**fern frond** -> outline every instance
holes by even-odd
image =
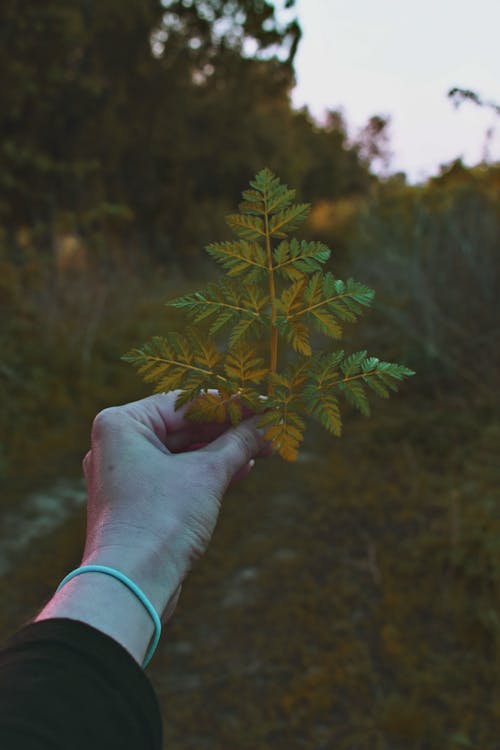
[[[303,241],[299,243],[295,238],[290,241],[283,241],[274,249],[273,259],[275,264],[273,270],[277,272],[284,277],[292,280],[296,280],[300,278],[305,274],[312,273],[320,269],[321,265],[327,261],[330,256],[330,250],[323,244],[319,242],[309,242]]]
[[[274,385],[286,388],[289,395],[295,400],[300,398],[301,391],[310,374],[310,364],[311,360],[306,356],[287,366],[283,373],[276,373],[270,377]]]
[[[269,169],[265,168],[259,172],[250,183],[253,190],[244,192],[243,196],[246,202],[250,203],[257,210],[256,206],[262,206],[262,213],[273,217],[276,221],[275,230],[281,229],[276,225],[283,221],[290,209],[295,217],[287,226],[289,231],[297,227],[307,216],[310,206],[306,204],[292,206],[296,191],[282,184],[279,180]],[[289,214],[287,221],[292,218]],[[246,204],[240,204],[242,208]],[[281,231],[285,228],[283,224]],[[277,219],[278,214],[281,218]]]
[[[243,240],[238,242],[228,242],[212,243],[205,248],[207,253],[228,270],[228,276],[232,277],[250,271],[260,275],[267,273],[267,265],[265,251],[257,242],[250,242]]]
[[[367,354],[366,349],[352,354],[345,358],[341,366],[342,371],[345,376],[350,376],[356,373],[360,372],[362,363],[366,358]]]
[[[197,394],[191,406],[186,413],[186,416],[193,421],[200,422],[208,421],[221,423],[227,420],[228,412],[228,404],[230,397],[225,398],[213,393],[203,392]],[[180,401],[179,406],[183,403]],[[178,405],[176,401],[176,409]]]
[[[303,436],[306,416],[316,418],[332,435],[341,436],[342,424],[339,402],[341,397],[367,416],[370,412],[367,389],[384,398],[397,389],[400,381],[415,373],[404,366],[380,361],[363,350],[346,356],[343,350],[332,352],[313,352],[310,330],[315,328],[330,338],[341,339],[343,322],[354,322],[373,301],[374,291],[351,278],[344,281],[323,270],[331,250],[322,243],[287,238],[288,233],[304,221],[310,209],[309,204],[294,204],[295,194],[267,168],[260,171],[243,192],[238,214],[230,214],[225,220],[237,236],[236,240],[208,244],[206,251],[225,270],[227,278],[200,291],[185,295],[166,303],[186,312],[195,325],[207,324],[208,335],[191,327],[181,334],[169,333],[164,337],[156,337],[141,349],[134,349],[122,358],[136,366],[146,382],[156,383],[156,391],[180,390],[174,407],[189,404],[187,415],[190,419],[237,423],[243,418],[244,409],[260,415],[260,423],[279,454],[286,460],[296,460]],[[219,352],[213,337],[228,326],[228,350]],[[260,356],[261,344],[267,342],[268,354],[266,361]],[[291,353],[292,361],[284,370],[279,371],[280,358],[287,362]],[[266,399],[261,394],[264,384],[267,388]]]
[[[270,236],[279,238],[286,237],[287,233],[295,229],[303,223],[307,217],[311,208],[310,204],[296,204],[272,216],[269,226],[269,230]]]
[[[283,211],[290,207],[292,204],[296,194],[296,190],[292,189],[288,189],[286,185],[279,185],[271,190],[267,202],[267,212],[271,215],[279,211]]]
[[[217,369],[221,360],[221,356],[217,351],[213,342],[201,342],[196,332],[190,329],[186,336],[176,333],[169,333],[162,337],[155,337],[141,349],[133,349],[121,358],[134,365],[145,382],[156,383],[155,392],[163,392],[188,387],[193,393],[202,388],[218,388],[226,383],[227,379],[220,375]]]
[[[325,392],[315,384],[308,384],[303,391],[303,397],[308,407],[309,414],[314,418],[318,419],[323,426],[330,432],[340,438],[342,429],[342,423],[339,405],[336,396],[331,393]]]
[[[285,334],[287,339],[295,351],[299,353],[307,356],[311,355],[312,351],[309,340],[309,331],[306,325],[293,319],[286,324]]]
[[[258,421],[258,425],[262,427],[267,427],[265,434],[266,439],[270,441],[281,457],[288,461],[293,461],[297,460],[299,446],[303,439],[303,433],[305,425],[304,421],[297,412],[292,411],[286,402],[280,402],[277,398],[273,398],[273,408],[263,414]]]
[[[314,418],[318,419],[325,428],[336,436],[341,436],[342,426],[340,411],[337,398],[333,392],[332,386],[341,376],[340,365],[344,358],[344,351],[340,350],[332,353],[321,352],[311,357],[308,363],[308,374],[310,381],[303,389],[303,396],[308,412]]]
[[[231,339],[235,341],[254,324],[261,324],[265,321],[264,309],[268,303],[268,294],[258,287],[240,286],[226,282],[219,282],[219,284],[209,284],[205,290],[174,299],[167,304],[173,307],[184,309],[196,323],[216,315],[215,319],[210,328],[210,334],[213,335],[225,325],[234,323],[239,330]]]
[[[226,221],[229,227],[240,237],[247,240],[257,240],[262,237],[265,237],[264,221],[260,217],[242,214],[233,214],[226,217]]]
[[[346,378],[338,384],[340,389],[347,401],[357,408],[360,412],[366,416],[370,416],[370,407],[367,399],[365,390],[362,383],[358,381]]]
[[[340,366],[345,377],[331,385],[338,385],[348,401],[366,415],[370,415],[370,409],[364,388],[365,383],[378,395],[384,398],[389,396],[388,388],[396,392],[399,386],[393,381],[399,381],[416,373],[402,365],[380,361],[374,357],[367,357],[367,351],[361,351],[348,356]]]
[[[367,287],[349,279],[347,284],[340,280],[334,278],[330,272],[324,274],[320,270],[311,276],[303,294],[304,305],[300,307],[296,305],[294,309],[289,311],[289,318],[297,318],[306,314],[323,333],[333,338],[339,339],[342,335],[342,327],[334,317],[353,322],[361,312],[363,306],[368,306],[373,298],[373,291]]]
[[[288,319],[298,310],[302,310],[302,305],[304,298],[304,293],[306,281],[306,277],[303,277],[286,288],[282,293],[279,299],[276,300],[276,304],[278,311]]]
[[[226,375],[231,381],[235,381],[239,389],[245,387],[247,383],[259,384],[266,377],[269,372],[269,368],[265,366],[263,359],[259,357],[254,349],[239,344],[232,347],[226,356],[224,367]]]

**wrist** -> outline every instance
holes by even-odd
[[[138,663],[142,664],[156,628],[152,615],[138,598],[124,583],[113,576],[97,571],[85,571],[69,580],[60,588],[37,616],[35,621],[57,618],[63,618],[82,622],[109,636],[122,645]]]
[[[124,574],[137,585],[149,600],[160,617],[164,615],[173,599],[181,583],[174,566],[166,566],[164,560],[159,560],[149,549],[145,550],[139,547],[127,548],[104,545],[90,552],[85,552],[79,566],[94,565],[101,565],[113,568]]]
[[[176,529],[174,524],[170,523],[153,535],[150,530],[135,524],[113,521],[96,525],[97,531],[87,534],[85,547],[80,565],[97,564],[105,565],[120,570],[140,587],[161,616],[182,582],[187,572],[186,566],[179,561],[182,557],[180,543],[182,536],[181,529]]]

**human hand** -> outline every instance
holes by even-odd
[[[229,485],[249,472],[254,458],[271,455],[272,449],[256,426],[258,417],[250,416],[234,428],[228,423],[195,423],[186,419],[187,404],[176,412],[174,406],[178,390],[165,394],[158,394],[123,406],[108,408],[98,414],[92,428],[91,449],[84,458],[83,467],[88,488],[87,533],[82,564],[97,563],[116,566],[129,573],[150,597],[165,620],[172,614],[179,596],[182,582],[195,560],[205,552],[215,527],[223,496]]]

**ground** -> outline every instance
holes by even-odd
[[[500,563],[499,467],[500,417],[490,405],[465,406],[458,400],[405,399],[401,393],[387,402],[378,402],[370,419],[354,414],[347,416],[341,440],[317,428],[310,428],[298,463],[289,464],[276,457],[258,462],[250,475],[227,494],[216,531],[206,554],[185,581],[180,601],[148,670],[162,707],[167,750],[293,750],[297,748],[348,750],[494,750],[498,745],[500,608],[498,604]],[[68,569],[78,563],[83,535],[82,512],[78,513],[19,561],[15,573],[0,582],[4,607],[1,635],[9,633],[43,604]]]

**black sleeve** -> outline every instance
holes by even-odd
[[[0,653],[0,749],[6,750],[162,750],[162,726],[158,701],[152,686],[142,669],[126,649],[107,635],[82,622],[64,618],[55,618],[29,624],[19,630]]]

